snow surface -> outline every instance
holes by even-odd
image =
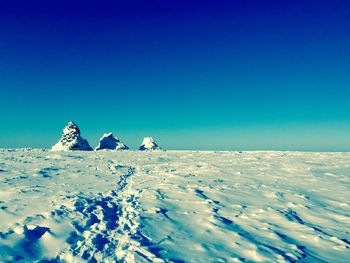
[[[19,150],[1,149],[0,154],[0,262],[17,261],[29,262],[43,260],[55,260],[65,262],[233,262],[350,262],[350,153],[255,152],[165,152],[161,151],[139,152],[135,151],[117,152],[100,151],[94,152],[55,152],[26,149]]]
[[[100,140],[99,144],[96,148],[95,150],[128,150],[129,148],[122,142],[111,133],[107,133],[109,134],[104,134]]]
[[[139,148],[140,151],[159,150],[161,150],[161,148],[160,148],[152,137],[145,137],[142,142],[141,146]]]

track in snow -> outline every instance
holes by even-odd
[[[61,259],[72,260],[78,256],[89,262],[135,262],[135,254],[146,260],[152,262],[162,262],[156,253],[148,251],[147,247],[153,244],[139,230],[139,205],[138,200],[142,192],[133,190],[133,177],[135,174],[135,168],[130,166],[117,165],[111,164],[109,168],[112,174],[120,174],[120,178],[115,189],[106,194],[99,194],[98,196],[90,198],[83,195],[76,197],[73,211],[69,211],[67,216],[72,218],[72,223],[75,227],[75,231],[71,232],[67,241],[70,245],[69,249],[60,253],[59,258]]]

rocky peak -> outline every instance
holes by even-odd
[[[155,141],[152,137],[145,137],[142,142],[141,146],[139,148],[140,151],[157,150],[159,150],[161,149],[160,147]]]
[[[105,150],[103,149],[110,150],[128,150],[129,148],[121,141],[117,138],[111,133],[107,133],[109,134],[104,134],[100,140],[99,144],[96,148],[95,150]]]
[[[83,139],[80,134],[81,134],[80,130],[76,124],[73,122],[71,120],[63,130],[63,132],[61,138],[57,144],[52,147],[53,152],[54,151],[68,151],[72,150],[91,151],[92,149],[87,141],[88,140]]]

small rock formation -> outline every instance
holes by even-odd
[[[71,121],[68,124],[63,130],[62,136],[58,143],[53,146],[52,149],[54,151],[72,151],[76,150],[85,151],[91,151],[93,150],[90,146],[87,140],[83,139],[80,134],[80,131],[78,127],[75,123]]]
[[[140,151],[158,150],[162,150],[161,149],[156,143],[152,137],[145,137],[143,140],[143,141],[140,147],[139,148]]]
[[[101,150],[105,149],[110,150],[128,150],[129,148],[122,142],[118,139],[119,138],[114,137],[112,133],[107,133],[109,134],[104,134],[95,150]]]

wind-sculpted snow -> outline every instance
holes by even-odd
[[[201,262],[350,262],[350,153],[253,152],[164,152],[160,151],[142,152],[52,152],[44,150],[4,150],[0,151],[0,262],[11,262]]]

